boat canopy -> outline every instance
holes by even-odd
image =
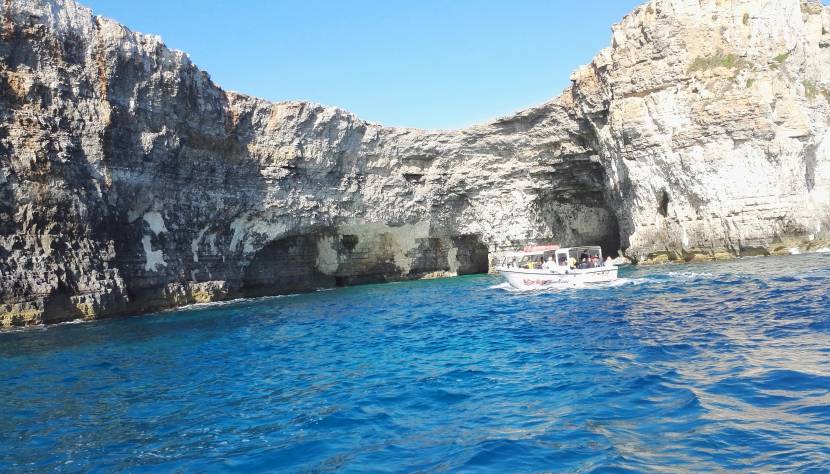
[[[526,252],[518,251],[514,251],[512,252],[505,252],[502,254],[502,258],[520,258],[528,254],[524,253]]]
[[[555,251],[561,248],[558,244],[550,244],[548,245],[533,245],[525,246],[523,250],[526,253],[541,253]]]

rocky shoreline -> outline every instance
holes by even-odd
[[[815,0],[650,0],[612,27],[612,45],[572,75],[572,85],[557,98],[500,120],[457,131],[429,131],[387,127],[363,121],[344,110],[303,102],[272,103],[219,88],[181,52],[166,48],[159,37],[136,33],[69,0],[3,0],[0,29],[0,326],[22,326],[147,312],[194,303],[430,276],[487,272],[498,253],[530,240],[601,244],[607,252],[621,252],[637,264],[775,254],[826,247],[830,239],[830,10]]]

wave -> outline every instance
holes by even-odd
[[[619,278],[610,282],[585,284],[583,283],[553,283],[544,286],[525,289],[515,288],[506,281],[496,285],[489,286],[488,289],[495,290],[503,290],[513,293],[530,294],[547,292],[551,290],[591,290],[612,288],[629,285],[639,285],[657,281],[650,278]]]
[[[582,288],[583,286],[575,284],[552,283],[548,285],[538,287],[522,289],[514,287],[507,282],[496,285],[490,286],[489,289],[494,289],[506,291],[512,293],[529,294],[544,293],[550,290],[565,290]]]
[[[697,272],[685,271],[683,272],[668,272],[666,275],[672,279],[689,281],[703,279],[712,279],[716,277],[714,274],[706,272]]]
[[[601,285],[609,287],[614,287],[630,285],[639,285],[656,282],[657,280],[650,278],[618,278],[617,280],[610,282],[606,284]]]
[[[218,301],[195,303],[178,307],[166,309],[160,312],[164,313],[184,311],[199,310],[225,306],[249,303],[253,302],[268,301],[274,299],[286,298],[298,296],[301,294],[288,294],[257,297],[245,298],[238,298]],[[315,291],[328,291],[332,289],[321,289]]]
[[[96,320],[91,320],[78,318],[74,320],[57,323],[56,322],[55,326],[70,325],[82,324],[94,322]]]
[[[43,331],[47,330],[50,325],[42,324],[32,324],[34,325],[23,326],[19,326],[0,328],[0,335],[6,334],[19,333],[34,331]]]
[[[0,328],[0,333],[13,333],[33,331],[45,331],[51,328],[70,325],[74,325],[92,323],[96,321],[87,319],[78,318],[73,320],[47,324],[42,323],[38,324],[20,327]]]

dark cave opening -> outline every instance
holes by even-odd
[[[536,173],[535,177],[542,181],[536,192],[535,206],[546,228],[550,230],[550,240],[564,247],[584,245],[600,245],[603,251],[603,255],[617,257],[623,248],[618,216],[609,196],[608,177],[602,164],[594,154],[587,153],[569,157],[564,163],[552,169]]]
[[[456,259],[458,263],[457,272],[458,275],[463,275],[487,273],[489,270],[489,251],[488,247],[482,240],[480,235],[474,234],[456,236],[452,238],[453,242],[456,247]]]
[[[270,242],[257,252],[245,270],[241,287],[242,293],[247,296],[263,296],[291,292],[311,291],[320,288],[329,288],[334,286],[338,283],[334,277],[323,274],[317,267],[317,237],[310,235],[300,235],[287,237]]]
[[[668,213],[668,208],[670,201],[670,197],[667,191],[664,189],[661,193],[658,204],[658,211],[661,216],[667,217]]]

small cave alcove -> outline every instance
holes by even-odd
[[[414,257],[411,264],[409,275],[415,276],[433,272],[449,270],[448,251],[440,238],[432,237],[417,239],[418,247],[414,251]]]
[[[323,274],[317,267],[317,237],[309,235],[299,235],[284,238],[270,242],[256,253],[245,270],[240,291],[247,297],[274,295],[293,292],[301,292],[337,286],[338,281],[332,276]]]
[[[453,243],[457,249],[456,254],[456,259],[458,263],[457,272],[458,275],[464,275],[485,273],[489,272],[489,251],[488,247],[482,240],[480,235],[474,234],[467,234],[453,237]]]
[[[44,323],[51,324],[79,319],[85,317],[73,303],[70,296],[74,293],[72,289],[61,280],[56,289],[51,292],[44,300],[43,310],[44,318]]]

